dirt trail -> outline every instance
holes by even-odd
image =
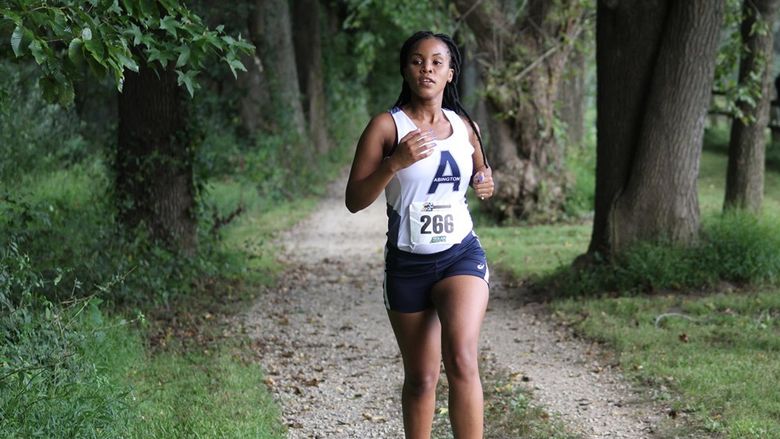
[[[279,238],[285,251],[281,257],[289,267],[277,289],[268,291],[244,316],[243,325],[258,347],[262,365],[267,372],[267,383],[280,403],[290,438],[403,438],[400,410],[401,361],[382,302],[383,248],[386,223],[384,201],[379,199],[368,209],[352,216],[343,205],[343,181],[334,186],[313,215]],[[567,330],[552,323],[547,311],[539,305],[524,305],[493,270],[491,278],[491,297],[481,339],[483,367],[496,367],[529,378],[525,384],[533,389],[535,397],[551,412],[560,417],[570,430],[588,438],[650,438],[662,412],[628,385],[618,371],[605,367],[598,350],[573,339]]]

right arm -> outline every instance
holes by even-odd
[[[355,213],[369,206],[380,194],[398,171],[431,154],[433,150],[433,144],[431,136],[426,139],[418,130],[414,130],[402,138],[392,155],[385,159],[384,150],[392,148],[395,144],[396,132],[395,124],[390,113],[383,113],[374,117],[364,131],[359,141],[351,169],[346,189],[345,203],[350,212]]]

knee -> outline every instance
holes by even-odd
[[[449,380],[468,380],[479,379],[479,372],[477,354],[466,348],[455,348],[445,355],[444,362],[446,372]]]
[[[418,396],[426,395],[432,392],[435,392],[439,377],[439,369],[418,372],[408,373],[405,374],[404,385],[405,388],[411,395]]]

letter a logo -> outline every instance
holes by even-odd
[[[441,151],[441,159],[435,176],[428,191],[428,194],[432,194],[436,192],[439,184],[445,183],[449,183],[453,184],[453,191],[458,191],[460,179],[460,171],[454,158],[449,151]],[[445,176],[447,165],[449,165],[451,174]]]

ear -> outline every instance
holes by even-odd
[[[449,70],[447,82],[449,83],[452,82],[454,75],[454,69],[450,68]]]

